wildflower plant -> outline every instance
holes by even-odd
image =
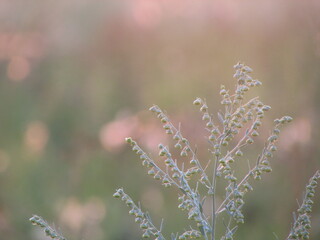
[[[263,175],[272,172],[270,160],[277,149],[276,145],[282,126],[292,121],[292,117],[286,116],[274,120],[274,126],[261,151],[258,155],[253,164],[248,161],[249,171],[240,178],[235,163],[243,156],[243,152],[246,147],[253,144],[259,134],[259,130],[262,124],[262,120],[271,107],[265,104],[257,97],[247,100],[246,93],[251,89],[261,85],[260,81],[253,79],[250,75],[253,69],[241,63],[234,65],[236,84],[235,91],[231,93],[225,86],[221,86],[220,93],[224,110],[217,113],[217,118],[211,113],[205,100],[197,97],[193,104],[199,107],[207,132],[207,138],[209,146],[210,160],[204,163],[197,158],[196,150],[182,132],[180,125],[176,127],[163,110],[154,104],[150,109],[160,120],[166,133],[171,136],[174,142],[174,147],[184,161],[177,161],[169,147],[161,143],[158,145],[159,155],[166,167],[164,169],[130,137],[125,140],[141,160],[142,164],[147,170],[148,175],[161,182],[164,187],[168,188],[172,187],[178,190],[178,208],[185,212],[191,223],[182,233],[172,233],[169,237],[163,232],[164,221],[162,220],[159,228],[154,224],[149,213],[143,210],[140,203],[136,204],[128,194],[121,188],[117,189],[113,196],[123,201],[129,208],[129,215],[134,216],[142,231],[142,238],[161,240],[169,239],[174,240],[196,239],[215,240],[233,240],[239,225],[245,222],[245,217],[243,211],[245,194],[253,190],[252,181],[260,180]],[[310,180],[306,188],[303,200],[296,213],[293,213],[294,220],[286,240],[301,239],[309,239],[309,233],[311,226],[310,215],[317,182],[320,178],[320,174],[318,170]],[[32,224],[42,227],[46,235],[57,240],[67,240],[40,217],[35,215],[29,219]],[[224,199],[218,205],[217,196],[218,184],[224,187]],[[212,209],[208,212],[204,210],[204,204],[209,198]],[[217,231],[217,221],[224,223],[225,229]]]
[[[245,217],[243,213],[244,199],[246,193],[253,190],[252,181],[261,179],[263,175],[272,171],[270,160],[277,149],[276,145],[282,126],[292,121],[292,117],[286,116],[274,120],[274,126],[254,164],[242,178],[236,176],[235,162],[243,155],[243,151],[247,146],[252,145],[259,134],[259,130],[262,124],[262,120],[271,107],[265,104],[257,97],[247,100],[246,93],[253,88],[260,86],[263,83],[250,77],[252,69],[242,63],[238,63],[234,66],[235,72],[234,77],[236,81],[235,91],[232,92],[222,85],[220,92],[224,111],[218,112],[217,118],[211,113],[205,100],[197,97],[193,104],[199,107],[207,132],[207,139],[209,144],[211,157],[209,161],[204,163],[198,159],[195,148],[191,145],[189,140],[184,136],[180,127],[175,126],[166,113],[157,104],[148,109],[155,114],[160,120],[166,133],[171,136],[174,142],[174,147],[185,161],[177,161],[169,147],[161,143],[158,145],[159,155],[167,166],[163,170],[156,161],[140,147],[136,141],[129,137],[126,141],[141,160],[142,164],[147,170],[147,174],[160,181],[165,188],[173,187],[178,190],[178,208],[187,213],[187,218],[191,221],[191,225],[183,233],[172,233],[169,238],[163,233],[163,220],[159,228],[154,225],[148,212],[143,211],[140,205],[135,204],[122,188],[118,189],[113,196],[122,200],[130,208],[129,214],[134,216],[143,232],[142,237],[160,240],[168,239],[174,240],[193,239],[230,240],[234,239],[234,235],[240,224],[244,223]],[[310,180],[303,202],[298,211],[298,216],[295,215],[291,231],[287,239],[308,239],[310,226],[309,214],[311,210],[312,200],[314,189],[320,176],[318,171]],[[217,184],[224,185],[224,200],[217,205]],[[217,221],[223,221],[225,228],[224,232],[218,236],[216,226]],[[205,213],[203,205],[211,197],[211,211]],[[226,214],[229,219],[226,224],[221,213]]]

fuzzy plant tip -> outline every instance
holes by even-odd
[[[320,174],[319,169],[310,179],[308,184],[306,185],[304,197],[302,203],[296,213],[292,214],[294,215],[294,222],[291,229],[290,233],[287,239],[287,240],[298,239],[309,239],[310,237],[310,233],[309,232],[311,228],[311,221],[310,214],[312,211],[312,207],[314,203],[312,199],[313,199],[315,192],[315,188],[317,187],[319,179],[320,179]]]
[[[33,215],[29,220],[34,226],[38,226],[43,229],[46,236],[48,236],[53,239],[58,240],[68,240],[63,236],[56,230],[47,223],[42,217],[35,215]]]

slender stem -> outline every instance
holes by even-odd
[[[215,162],[213,175],[212,184],[213,191],[212,200],[212,229],[211,240],[214,240],[215,238],[215,228],[216,218],[215,203],[216,185],[216,177],[217,177],[216,173],[218,165],[218,158],[216,155],[215,160]]]

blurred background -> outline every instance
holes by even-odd
[[[140,232],[132,217],[128,216],[126,206],[111,197],[115,189],[122,186],[137,201],[150,211],[157,224],[165,217],[165,231],[183,231],[185,224],[185,213],[178,211],[175,190],[166,190],[147,175],[139,160],[122,140],[128,136],[138,139],[142,146],[156,158],[158,142],[170,143],[157,120],[147,109],[154,103],[166,110],[176,124],[180,122],[183,130],[193,144],[204,150],[199,156],[205,163],[209,157],[200,113],[191,103],[197,96],[206,98],[212,113],[220,110],[219,88],[222,83],[231,89],[235,85],[232,66],[238,61],[243,61],[254,69],[253,76],[263,82],[263,86],[252,91],[273,108],[266,116],[261,137],[256,145],[244,153],[254,161],[268,135],[274,118],[289,114],[295,120],[283,129],[278,151],[273,160],[273,173],[254,185],[255,191],[246,195],[245,222],[238,231],[237,239],[256,240],[275,239],[273,232],[282,240],[288,234],[293,211],[297,208],[296,199],[301,199],[304,186],[309,178],[320,165],[320,133],[318,125],[320,114],[320,1],[258,0],[200,0],[126,0],[118,1],[82,0],[30,1],[16,0],[0,0],[0,240],[38,240],[47,239],[40,230],[31,226],[27,219],[33,214],[41,215],[65,234],[70,239],[111,240],[140,239]],[[320,239],[320,188],[312,216],[313,225],[312,239]]]

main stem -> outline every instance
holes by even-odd
[[[212,184],[213,189],[212,202],[212,229],[211,240],[215,240],[215,226],[216,218],[215,203],[216,185],[216,173],[218,165],[218,158],[216,155],[215,160],[213,175]]]

